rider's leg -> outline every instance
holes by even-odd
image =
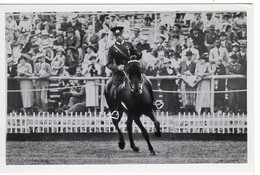
[[[153,103],[153,108],[155,109],[153,110],[162,108],[163,104],[164,105],[162,101],[156,100],[153,93],[153,90],[151,81],[144,76],[143,76],[145,81],[147,82],[146,85],[147,83],[147,87]]]

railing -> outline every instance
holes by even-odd
[[[36,115],[35,113],[29,116],[20,114],[13,114],[13,113],[7,116],[7,133],[113,133],[117,132],[109,116],[93,113],[66,114],[67,115],[50,113],[40,114]],[[243,114],[210,114],[196,115],[195,113],[189,114],[170,115],[166,112],[157,112],[156,116],[161,125],[161,131],[164,133],[212,133],[227,134],[231,133],[234,134],[247,133],[247,116]],[[154,123],[147,117],[141,117],[141,121],[148,132],[154,132]],[[126,117],[124,114],[119,124],[122,132],[127,133],[126,124]],[[133,132],[138,133],[142,133],[134,122],[133,128]]]
[[[104,91],[105,84],[109,77],[68,77],[58,76],[54,76],[49,78],[50,81],[65,80],[84,80],[88,81],[93,80],[100,80],[100,82],[101,83],[97,84],[101,86],[101,96],[100,94],[101,101],[100,106],[100,110],[103,115],[104,111],[104,106],[105,102]],[[214,87],[214,80],[221,79],[245,79],[246,77],[247,76],[239,75],[210,75],[212,76],[207,76],[202,79],[210,79],[211,81],[211,88],[210,92],[211,96],[211,101],[210,110],[213,115],[214,111],[214,92],[215,94]],[[179,76],[147,76],[148,78],[152,80],[171,79],[181,79],[181,77]],[[19,76],[11,78],[9,79],[27,79],[31,80],[40,79],[37,77],[17,77]],[[158,92],[162,92],[163,94],[163,90],[160,89],[156,91]],[[246,89],[244,89],[240,91],[246,91]],[[227,93],[228,91],[224,90],[226,91],[222,93]],[[178,93],[180,92],[176,92],[174,93]]]

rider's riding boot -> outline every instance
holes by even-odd
[[[114,100],[116,103],[117,104],[115,109],[116,110],[112,111],[111,116],[112,118],[116,118],[116,120],[119,116],[118,105],[119,107],[119,101],[118,97],[119,99],[118,95],[119,96],[117,91],[115,89],[114,96]]]
[[[145,78],[148,83],[148,90],[150,94],[153,104],[153,110],[161,109],[164,105],[163,101],[161,100],[155,100],[152,87],[152,83],[147,79]]]

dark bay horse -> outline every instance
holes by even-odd
[[[125,143],[124,137],[118,125],[122,117],[124,111],[127,115],[127,131],[129,136],[130,146],[133,150],[138,153],[139,149],[135,144],[133,139],[132,130],[132,126],[133,120],[141,130],[142,134],[146,141],[151,155],[157,155],[153,148],[150,142],[148,133],[141,122],[140,118],[143,114],[149,117],[154,123],[156,130],[155,135],[159,137],[161,136],[160,128],[160,124],[157,120],[154,114],[153,106],[151,97],[148,90],[148,83],[144,76],[141,72],[141,66],[140,62],[136,60],[128,61],[127,68],[127,73],[125,73],[125,79],[123,84],[119,86],[120,90],[120,94],[121,104],[117,108],[119,113],[118,118],[112,118],[113,123],[115,126],[119,134],[119,142],[118,144],[120,149],[124,149]],[[111,99],[113,92],[109,91],[109,89],[105,88],[105,96],[110,110],[115,108],[114,104]]]

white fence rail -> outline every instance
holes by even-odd
[[[7,133],[113,133],[117,132],[110,117],[94,113],[74,114],[76,115],[68,114],[65,115],[61,114],[47,113],[39,115],[34,114],[29,116],[25,115],[13,113],[7,116]],[[171,116],[163,112],[157,112],[157,118],[161,124],[161,131],[164,133],[224,133],[222,134],[231,133],[236,134],[243,133],[247,133],[247,115],[242,114],[210,114],[196,115],[195,113],[191,114],[182,114]],[[141,119],[144,126],[148,132],[154,132],[154,126],[152,121],[147,117],[143,116]],[[126,116],[124,115],[119,125],[123,132],[126,133]],[[142,133],[135,123],[133,125],[133,132],[138,133]]]

